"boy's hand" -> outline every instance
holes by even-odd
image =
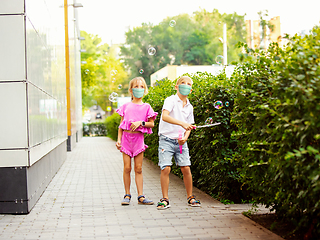
[[[187,140],[188,139],[184,137],[180,139],[178,139],[178,143],[179,145],[183,145]]]
[[[117,141],[116,146],[119,151],[121,147],[121,141]]]
[[[187,130],[191,130],[195,128],[195,126],[188,123],[184,123],[181,125],[185,130],[189,131]]]

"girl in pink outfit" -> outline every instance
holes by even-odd
[[[118,135],[116,146],[123,154],[124,169],[123,170],[123,176],[125,191],[124,198],[121,203],[123,205],[129,205],[131,198],[130,189],[131,179],[130,175],[131,171],[131,158],[134,158],[134,164],[135,178],[138,194],[138,203],[141,204],[151,205],[155,203],[147,199],[143,194],[143,178],[142,171],[143,153],[148,146],[144,144],[144,133],[151,134],[154,126],[154,121],[158,113],[153,111],[152,107],[147,103],[142,103],[142,98],[148,91],[145,80],[141,77],[136,77],[129,82],[129,92],[132,97],[132,101],[123,105],[115,111],[121,116],[121,121],[119,126]]]

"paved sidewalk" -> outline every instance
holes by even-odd
[[[170,187],[169,192],[171,208],[161,211],[156,209],[156,205],[145,206],[137,204],[137,195],[133,173],[131,190],[132,198],[130,206],[120,206],[124,191],[122,179],[122,155],[115,147],[115,142],[108,138],[101,137],[83,138],[72,152],[68,152],[67,159],[29,215],[0,215],[0,239],[61,239],[194,239],[217,239],[221,240],[228,239],[237,240],[244,239],[277,240],[281,238],[242,215],[241,210],[251,208],[247,205],[224,205],[199,190],[195,188],[194,193],[201,201],[202,208],[192,208],[187,205],[185,188],[182,180],[172,174],[170,178]],[[148,160],[143,162],[144,184],[144,194],[156,203],[161,198],[160,177],[160,169]]]

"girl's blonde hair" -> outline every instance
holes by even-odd
[[[181,77],[177,80],[176,85],[180,85],[183,80],[185,79],[189,79],[193,85],[193,80],[189,77],[187,76],[183,76]]]
[[[144,78],[142,77],[136,77],[132,79],[129,83],[129,87],[128,91],[131,95],[130,91],[133,87],[133,86],[136,82],[140,80],[140,82],[141,80],[144,87],[145,90],[144,93],[145,96],[148,92],[148,88]]]

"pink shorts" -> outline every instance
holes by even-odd
[[[132,158],[145,151],[148,147],[148,146],[144,144],[144,133],[131,133],[123,131],[122,139],[121,142],[121,146],[120,151],[126,154]]]

